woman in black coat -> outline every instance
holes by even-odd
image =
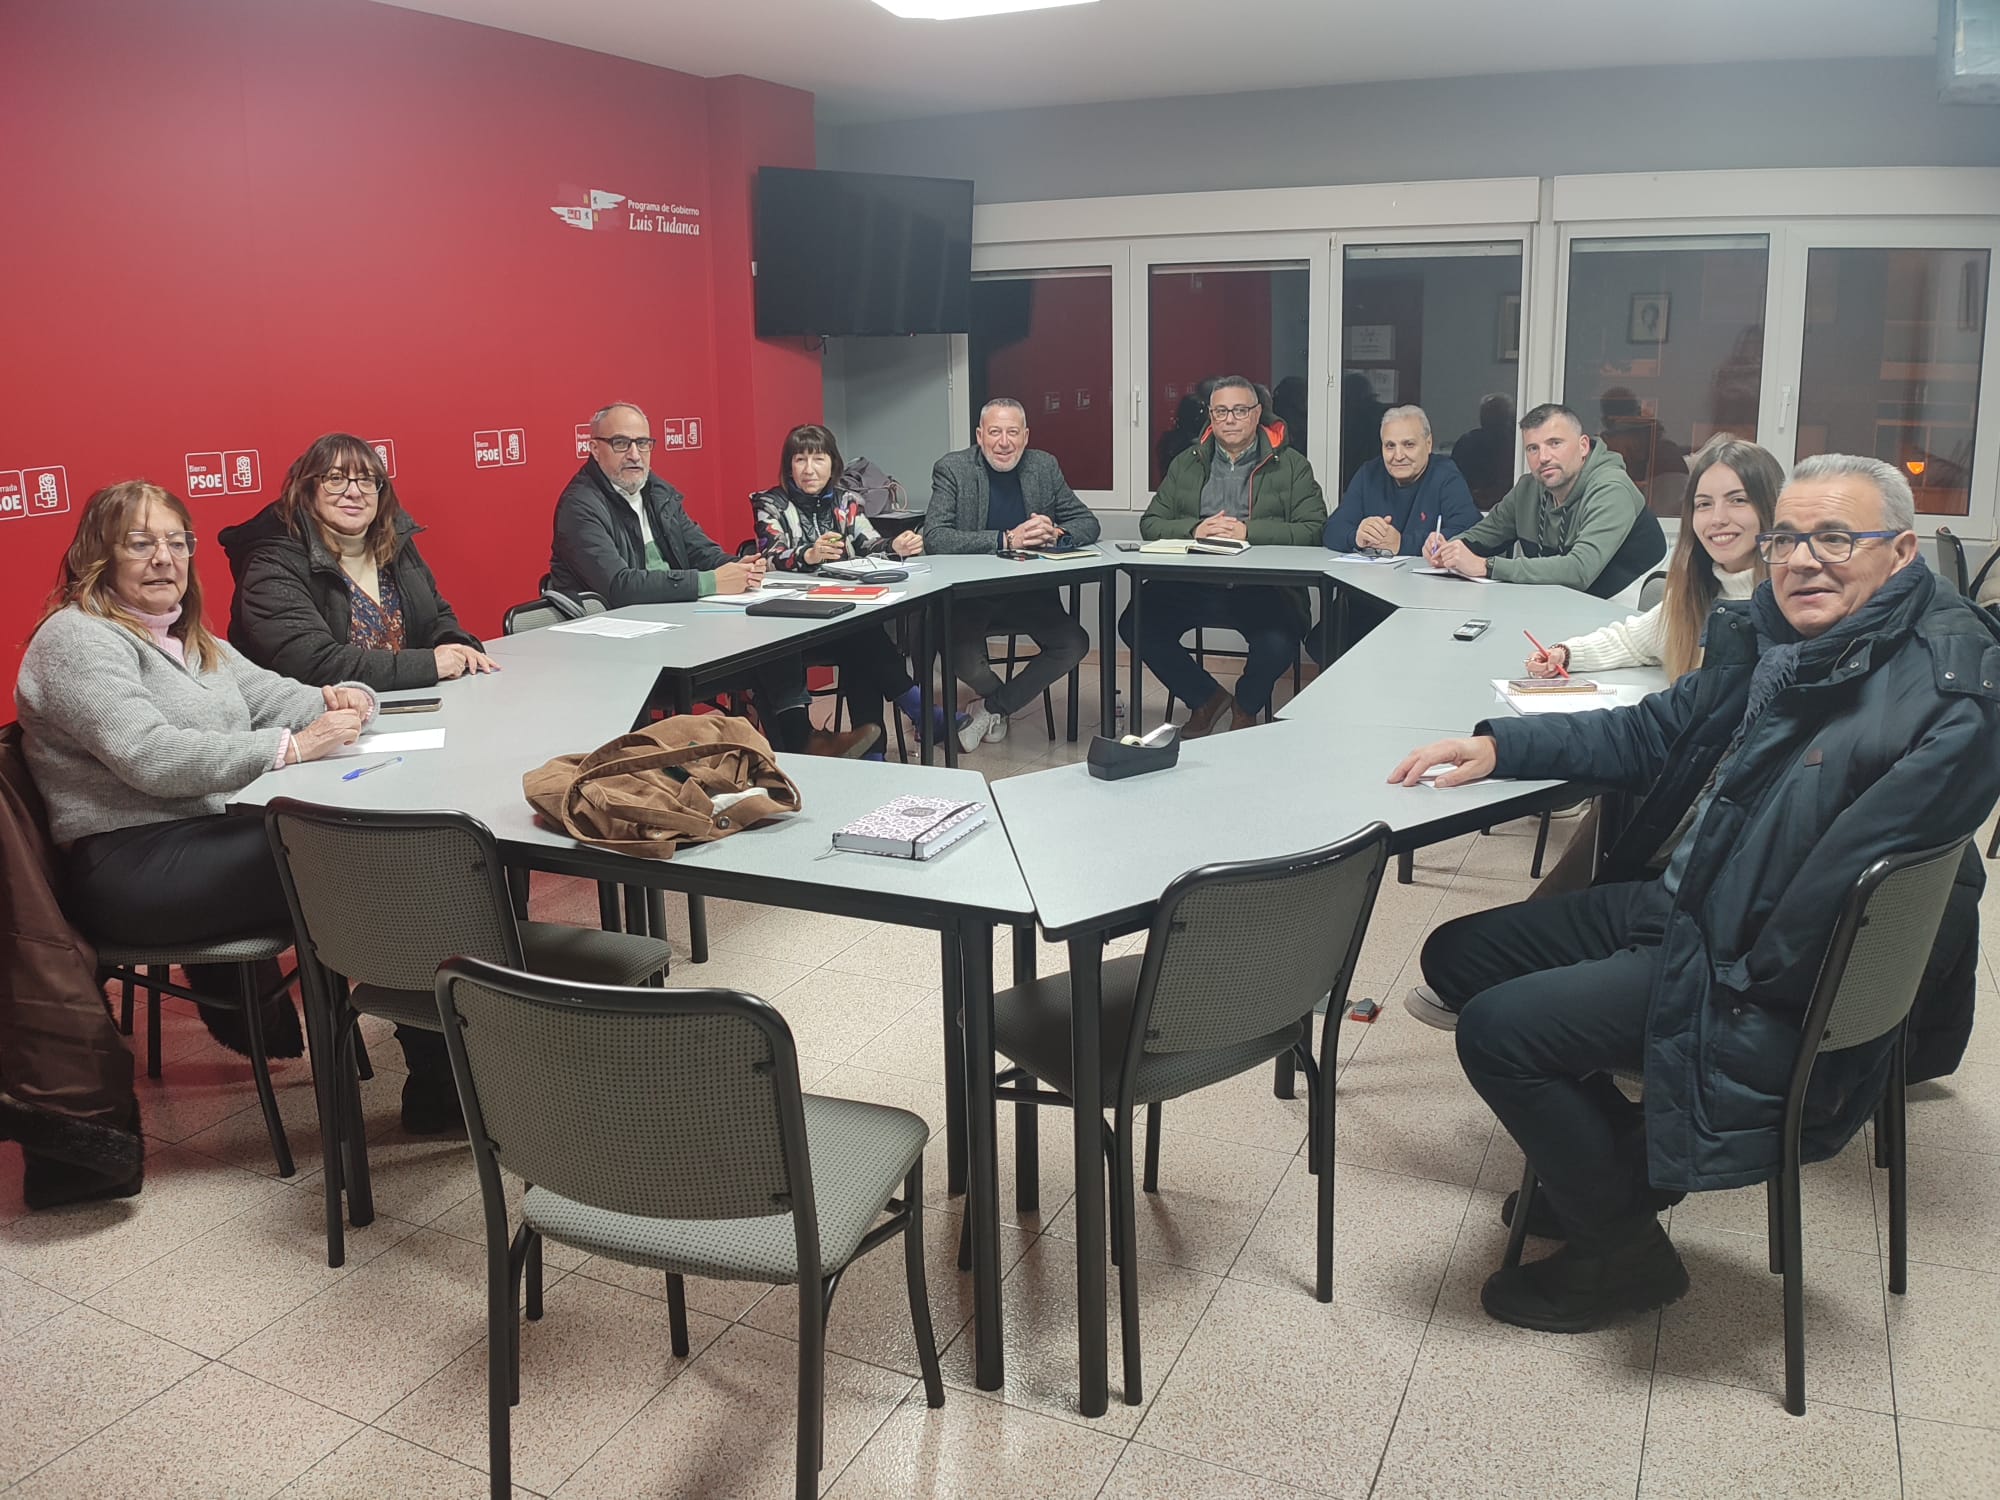
[[[480,639],[461,627],[415,544],[416,524],[402,509],[376,449],[358,437],[331,433],[316,440],[291,467],[279,498],[247,522],[223,530],[220,537],[237,583],[228,632],[230,643],[256,664],[311,685],[357,681],[379,690],[423,688],[461,675],[496,670]]]

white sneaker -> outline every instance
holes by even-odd
[[[1447,1007],[1431,987],[1419,984],[1408,993],[1405,1000],[1405,1010],[1416,1019],[1435,1028],[1451,1031],[1456,1029],[1459,1017],[1457,1012]]]
[[[982,707],[968,714],[957,732],[963,752],[970,753],[983,741],[1000,739],[1005,735],[1006,719]]]
[[[996,743],[1004,740],[1007,736],[1010,721],[1007,716],[996,713],[989,714],[991,722],[985,730],[984,739],[986,743]]]

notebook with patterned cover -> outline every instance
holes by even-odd
[[[835,831],[832,840],[834,849],[927,861],[985,823],[985,804],[907,794]]]

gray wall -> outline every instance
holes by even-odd
[[[981,202],[1395,181],[1756,167],[2000,166],[2000,107],[1938,104],[1935,61],[1926,58],[1654,67],[1344,86],[1070,106],[826,128],[818,134],[821,167],[973,178]]]
[[[900,338],[829,338],[823,358],[824,410],[846,458],[868,457],[905,486],[911,503],[919,508],[928,502],[932,466],[949,448],[949,355],[947,338],[939,334]]]

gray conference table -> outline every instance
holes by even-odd
[[[1510,709],[1497,701],[1492,681],[1522,677],[1532,648],[1521,632],[1528,628],[1546,645],[1623,616],[1623,610],[1583,596],[1546,597],[1570,591],[1538,588],[1527,591],[1543,597],[1527,601],[1500,594],[1495,587],[1482,610],[1402,608],[1371,630],[1361,644],[1322,670],[1312,685],[1279,710],[1279,718],[1346,727],[1373,724],[1437,728],[1448,734],[1465,734],[1481,718],[1510,715]],[[1587,673],[1592,680],[1656,690],[1667,683],[1659,669],[1642,668]],[[1472,641],[1458,641],[1453,634],[1467,618],[1489,618],[1489,629]]]
[[[1045,937],[1068,943],[1072,1022],[1080,1408],[1086,1417],[1104,1414],[1108,1397],[1105,1255],[1106,1208],[1098,1134],[1081,1123],[1098,1118],[1108,1102],[1100,1096],[1101,957],[1107,937],[1145,925],[1166,888],[1181,872],[1203,865],[1283,856],[1334,841],[1379,819],[1392,829],[1391,851],[1404,852],[1559,800],[1561,782],[1489,781],[1455,789],[1391,787],[1386,774],[1409,749],[1464,724],[1461,710],[1434,726],[1282,720],[1253,729],[1184,742],[1175,768],[1115,782],[1092,779],[1083,763],[1003,780],[992,789]],[[972,1079],[991,1078],[994,1065],[992,1016],[968,999],[965,1028],[967,1067]],[[992,1149],[997,1123],[977,1113],[967,1123],[974,1152]],[[977,1240],[995,1233],[992,1213],[972,1216],[976,1255],[998,1254]],[[988,1109],[992,1096],[981,1091],[970,1107]]]
[[[1101,954],[1105,935],[1142,926],[1171,878],[1197,864],[1274,856],[1333,840],[1381,818],[1398,853],[1559,800],[1556,783],[1492,783],[1444,791],[1387,787],[1387,769],[1416,742],[1466,730],[1491,704],[1490,677],[1514,674],[1527,646],[1505,639],[1516,618],[1559,638],[1616,617],[1619,608],[1564,591],[1408,577],[1405,569],[1343,565],[1312,548],[1264,548],[1231,559],[1121,553],[1043,566],[989,557],[935,557],[901,589],[948,640],[951,595],[1099,582],[1102,640],[1110,640],[1116,571],[1299,583],[1332,580],[1402,607],[1268,726],[1187,743],[1176,771],[1109,784],[1077,764],[988,786],[976,771],[780,756],[803,795],[802,813],[660,862],[609,854],[537,825],[521,793],[521,775],[555,755],[593,748],[633,727],[664,672],[686,700],[693,685],[858,625],[880,610],[857,611],[834,622],[742,619],[697,604],[636,607],[615,616],[667,621],[680,628],[626,641],[543,629],[492,643],[501,674],[440,684],[441,711],[385,720],[384,730],[445,728],[447,744],[350,783],[342,775],[372,758],[334,760],[266,774],[234,799],[249,808],[280,796],[376,810],[458,808],[488,824],[510,863],[634,886],[817,910],[939,930],[947,1049],[947,1124],[952,1190],[967,1189],[978,1386],[994,1389],[1003,1381],[992,1023],[992,930],[1014,927],[1017,966],[1032,963],[1032,922],[1071,948],[1078,1119],[1097,1111]],[[832,829],[907,791],[990,801],[995,823],[930,865],[826,853]],[[1095,1134],[1077,1131],[1080,1402],[1086,1416],[1106,1409],[1105,1210]],[[1469,648],[1448,638],[1461,617],[1492,617],[1493,630]],[[1110,651],[1101,652],[1102,722],[1112,722]]]
[[[491,643],[502,672],[438,685],[439,711],[381,719],[383,732],[443,728],[444,748],[406,752],[404,761],[348,782],[345,773],[387,760],[387,752],[342,757],[268,773],[234,796],[233,805],[253,809],[280,797],[379,811],[459,810],[487,825],[508,863],[599,880],[849,916],[940,932],[946,1057],[963,1064],[958,1015],[991,1016],[993,930],[1031,924],[1034,910],[999,817],[930,863],[829,852],[831,831],[907,792],[992,803],[984,777],[971,770],[783,755],[778,763],[800,788],[802,810],[727,839],[681,850],[668,860],[647,860],[591,848],[537,822],[522,793],[521,776],[556,755],[592,749],[630,729],[656,679],[657,665],[623,651],[548,650],[541,630]],[[997,1159],[991,1140],[979,1150],[966,1140],[967,1074],[947,1063],[948,1192],[967,1191],[975,1220],[989,1226],[998,1210]],[[987,1233],[974,1245],[975,1345],[981,1384],[994,1389],[1002,1383],[998,1233]],[[992,1069],[969,1075],[973,1118],[993,1120]],[[657,642],[568,635],[567,641],[596,648]]]

